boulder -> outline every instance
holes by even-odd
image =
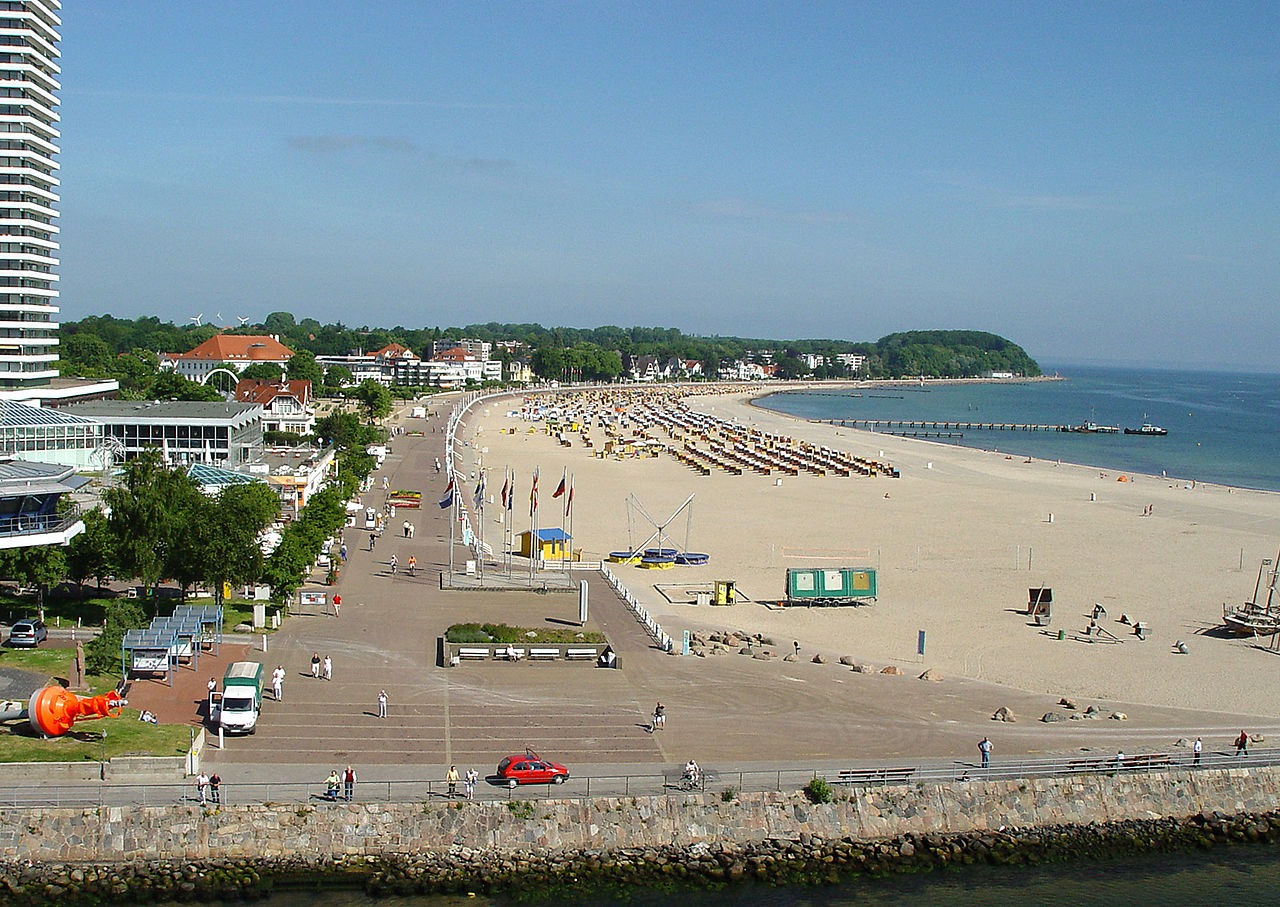
[[[875,667],[869,664],[854,664],[852,667],[853,672],[865,674],[875,673]]]
[[[1011,723],[1017,721],[1013,711],[1007,707],[1000,707],[992,716],[992,720]]]
[[[899,675],[903,674],[903,671],[895,665],[889,665],[881,669],[880,673],[887,675]]]
[[[818,653],[813,656],[811,662],[815,664],[826,664],[827,660],[822,654]]]
[[[738,650],[738,654],[743,655],[752,655],[752,650],[748,647],[744,646]]]
[[[851,667],[856,666],[856,659],[852,656],[844,655],[839,657],[839,664]]]
[[[1084,718],[1095,719],[1100,719],[1103,715],[1103,710],[1096,706],[1089,706],[1084,713]]]
[[[1060,699],[1058,704],[1068,709],[1073,710],[1079,709],[1076,701],[1065,697]]]
[[[791,662],[793,663],[798,661],[797,655],[793,653],[789,653],[784,656],[782,660],[786,662]]]
[[[751,656],[757,660],[768,660],[774,657],[773,653],[765,650],[758,650]]]
[[[1126,713],[1116,711],[1112,713],[1109,717],[1114,720],[1122,721],[1127,720],[1128,717]]]
[[[1057,712],[1047,712],[1042,716],[1041,721],[1046,723],[1059,722],[1066,720],[1067,717]]]
[[[921,674],[920,674],[918,679],[931,682],[941,682],[943,678],[940,672],[935,669],[928,669]]]

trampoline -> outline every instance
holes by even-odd
[[[697,566],[706,565],[709,561],[709,555],[705,553],[684,552],[676,555],[673,562],[678,565],[693,566]]]

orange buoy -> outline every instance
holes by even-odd
[[[118,717],[127,701],[114,691],[99,696],[83,698],[59,686],[49,686],[32,694],[28,708],[28,719],[33,728],[46,736],[60,736],[68,731],[76,721],[104,717]]]

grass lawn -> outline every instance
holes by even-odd
[[[510,643],[555,644],[570,645],[576,643],[594,644],[607,642],[605,636],[598,632],[590,632],[567,628],[537,628],[513,627],[503,624],[467,624],[454,624],[445,631],[445,639],[452,643]]]
[[[29,727],[25,722],[8,722],[9,731],[0,730],[0,762],[45,761],[97,761],[104,757],[127,755],[182,755],[190,745],[191,729],[185,725],[155,725],[138,721],[138,710],[126,708],[120,718],[93,719],[79,723],[64,737],[45,740],[12,731]],[[74,655],[71,649],[6,649],[0,649],[0,666],[29,671],[44,676],[66,678]],[[116,677],[91,675],[86,680],[92,695],[100,694],[116,687]]]

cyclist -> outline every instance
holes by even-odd
[[[414,576],[416,567],[416,558],[414,555],[410,555],[408,562],[408,572],[410,576]]]
[[[397,555],[393,553],[390,558],[389,565],[390,563],[390,571],[392,575],[395,575],[397,571],[398,560]]]

